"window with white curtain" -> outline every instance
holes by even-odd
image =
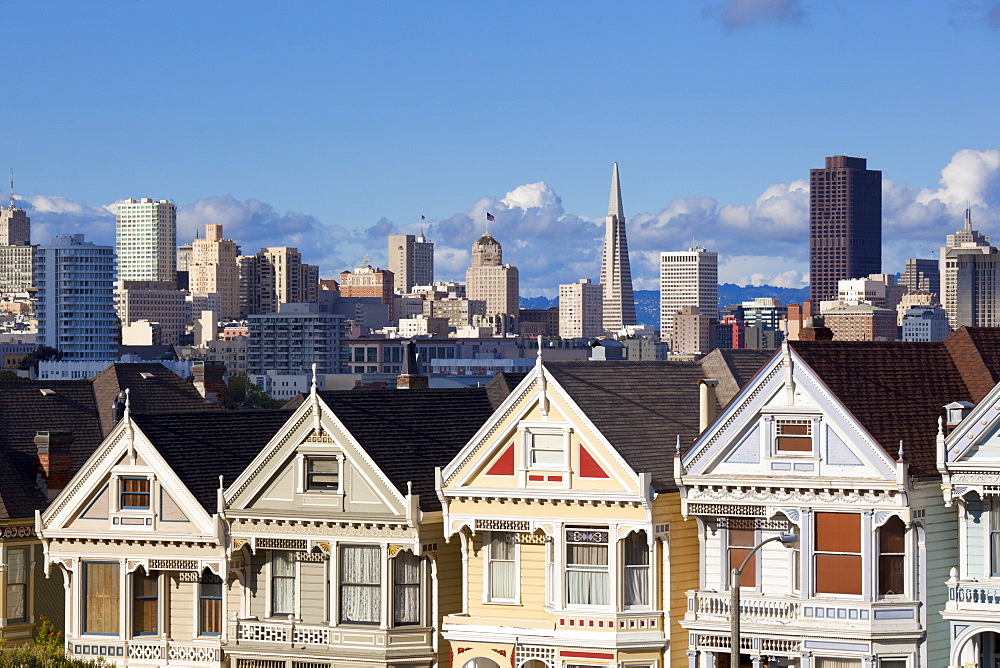
[[[624,541],[623,552],[623,573],[624,603],[626,607],[649,606],[649,574],[650,556],[646,531],[638,531],[629,534]]]
[[[488,545],[487,556],[488,562],[489,592],[488,601],[515,601],[517,596],[517,577],[515,555],[517,534],[513,532],[491,531],[488,535]]]
[[[861,668],[862,664],[862,659],[844,658],[834,658],[814,657],[814,664],[815,668]]]
[[[420,624],[420,558],[409,551],[404,551],[396,555],[392,562],[394,571],[393,584],[393,598],[394,626]]]
[[[287,616],[295,613],[295,570],[294,553],[290,551],[282,551],[276,550],[271,552],[271,583],[272,587],[271,596],[271,616]]]
[[[24,621],[26,617],[27,585],[27,548],[7,548],[6,618],[10,622]]]
[[[573,605],[608,606],[609,579],[608,566],[608,531],[588,528],[566,529],[566,604]]]
[[[382,551],[379,546],[349,545],[341,545],[340,552],[340,623],[375,624],[379,623],[381,616],[381,581]]]

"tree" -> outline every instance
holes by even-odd
[[[39,361],[48,360],[52,359],[57,361],[62,359],[63,355],[60,351],[52,347],[43,345],[39,345],[34,351],[22,359],[18,367],[21,370],[33,370],[37,372]]]
[[[28,646],[6,647],[5,640],[0,639],[0,666],[23,668],[90,668],[109,665],[101,659],[89,660],[70,658],[65,655],[62,633],[58,631],[48,618],[41,616],[40,622],[35,628],[34,644]]]
[[[229,377],[226,395],[222,404],[228,409],[257,408],[271,409],[280,408],[285,402],[271,398],[245,376],[233,375]]]

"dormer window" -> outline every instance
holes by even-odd
[[[120,508],[124,510],[150,510],[150,482],[148,478],[124,477],[120,479],[121,499]]]
[[[775,452],[780,453],[813,453],[812,421],[807,419],[777,419],[775,423]]]

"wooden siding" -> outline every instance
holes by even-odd
[[[304,624],[321,624],[327,621],[324,608],[327,595],[326,571],[327,567],[326,562],[300,562],[298,565],[300,569],[300,577],[297,584],[299,588],[298,594],[300,605],[300,616]]]
[[[169,576],[169,621],[170,637],[177,639],[189,639],[197,636],[197,618],[196,609],[197,583],[181,583],[175,572]]]
[[[688,634],[680,625],[687,608],[686,591],[698,588],[699,562],[699,549],[697,523],[693,518],[686,521],[680,516],[680,497],[678,492],[658,495],[654,507],[654,524],[669,523],[669,543],[666,560],[660,559],[661,567],[669,571],[659,580],[662,584],[661,600],[663,604],[665,630],[669,643],[666,666],[682,666],[687,664]]]
[[[41,615],[46,617],[59,629],[64,629],[65,619],[65,593],[61,568],[55,567],[50,568],[50,576],[46,578],[44,572],[44,557],[41,545],[34,545],[34,552],[35,567],[33,576],[35,589],[34,598],[34,613],[37,620]]]
[[[941,500],[940,484],[936,481],[922,484],[910,494],[910,501],[915,508],[926,508],[923,523],[926,528],[923,549],[920,555],[921,561],[926,560],[926,564],[920,564],[920,571],[926,567],[924,588],[928,654],[926,666],[947,666],[949,662],[950,645],[949,622],[940,615],[947,602],[948,592],[945,583],[952,567],[957,567],[960,557],[958,543],[958,522],[955,508],[946,508]],[[981,533],[978,541],[983,540]]]

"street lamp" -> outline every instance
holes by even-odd
[[[791,533],[783,533],[763,541],[754,547],[746,557],[738,568],[733,568],[731,572],[731,607],[730,611],[731,621],[731,651],[730,668],[739,668],[740,664],[740,578],[744,568],[757,551],[770,542],[779,541],[784,545],[790,545],[798,543],[799,535]]]

